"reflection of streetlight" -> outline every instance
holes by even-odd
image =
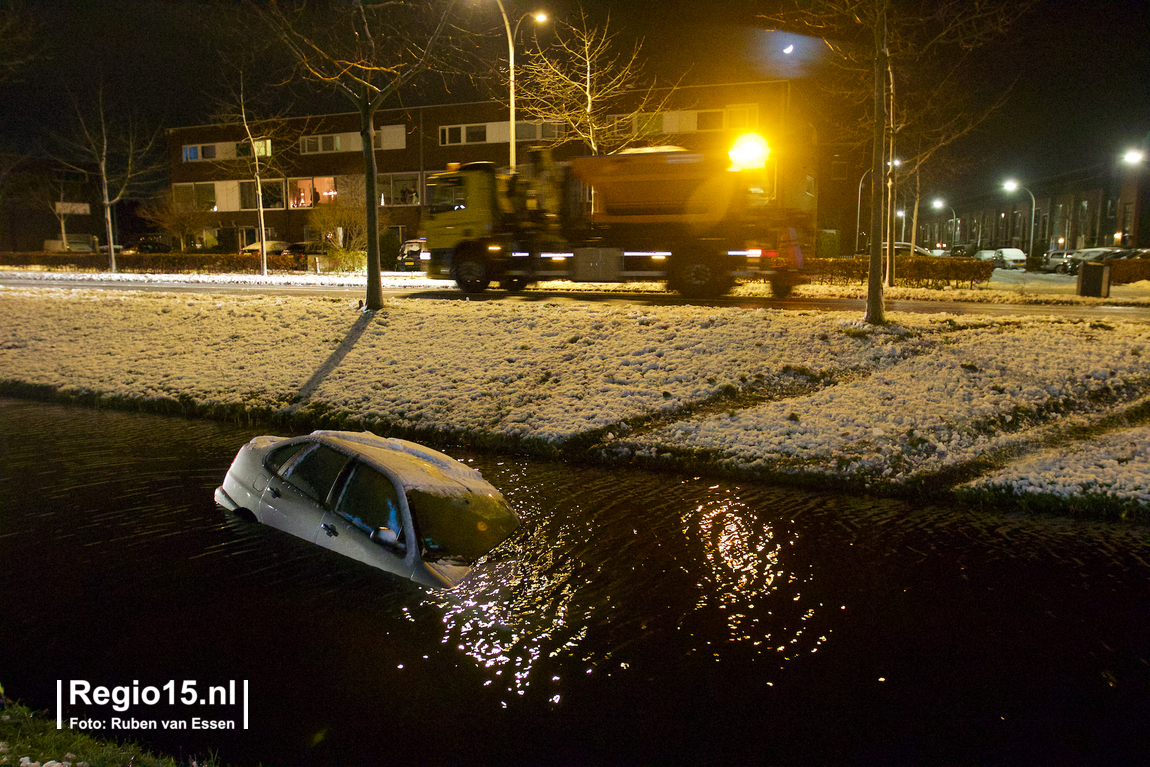
[[[1002,187],[1007,191],[1012,192],[1021,189],[1029,194],[1031,199],[1031,216],[1028,255],[1028,259],[1033,258],[1034,235],[1036,202],[1033,193],[1027,188],[1020,185],[1014,180],[1007,180]]]
[[[949,208],[952,214],[951,221],[951,235],[949,245],[954,246],[954,242],[957,238],[957,217],[953,207],[948,205],[945,201],[940,198],[936,198],[932,203],[932,205],[935,209],[940,210],[944,207]]]
[[[504,22],[508,42],[509,58],[509,84],[510,105],[509,126],[510,131],[509,140],[510,152],[509,157],[510,169],[513,173],[516,169],[516,106],[515,83],[515,56],[514,39],[523,20],[529,16],[533,16],[536,22],[542,22],[547,20],[546,14],[541,12],[533,14],[529,13],[523,14],[517,22],[513,32],[506,13],[502,0],[496,0]]]

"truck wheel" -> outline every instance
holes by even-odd
[[[730,275],[718,267],[705,251],[689,251],[677,256],[677,263],[672,268],[669,281],[669,287],[687,298],[709,298],[721,296],[729,290],[734,281]]]
[[[479,293],[484,291],[488,286],[490,282],[485,264],[481,259],[474,256],[462,256],[456,260],[453,268],[454,278],[459,288],[465,293]]]
[[[524,277],[517,276],[515,277],[505,277],[500,280],[500,287],[507,292],[520,292],[526,287],[528,280]]]
[[[790,296],[793,290],[793,285],[782,282],[771,282],[771,293],[774,298],[786,298]]]

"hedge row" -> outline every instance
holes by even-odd
[[[897,285],[909,287],[940,288],[951,286],[973,285],[977,283],[989,281],[994,269],[993,262],[962,258],[903,257],[895,260],[895,281]],[[805,269],[815,282],[838,284],[866,281],[869,273],[869,258],[840,258],[836,259],[805,259]]]
[[[1110,262],[1110,283],[1115,284],[1128,284],[1145,280],[1150,280],[1150,259],[1117,259]]]

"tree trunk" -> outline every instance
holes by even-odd
[[[872,179],[882,178],[886,121],[885,117],[886,19],[884,6],[875,25],[874,143],[872,155]],[[882,231],[882,197],[881,188],[876,182],[871,197],[871,227],[870,260],[868,278],[868,294],[865,321],[871,324],[884,324],[886,320],[883,302],[882,269],[882,238],[874,235]]]
[[[361,125],[365,170],[365,193],[367,248],[367,277],[365,310],[377,311],[382,308],[382,294],[379,243],[377,168],[374,146],[374,132],[373,121],[376,108],[370,93],[364,93],[360,101]]]

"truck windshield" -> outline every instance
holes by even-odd
[[[431,213],[439,213],[466,208],[467,202],[467,190],[463,177],[443,177],[428,181],[428,202]]]
[[[421,553],[425,562],[445,559],[456,560],[471,564],[511,535],[519,527],[519,520],[508,504],[500,497],[470,493],[462,495],[440,495],[418,490],[409,490],[407,496],[420,543]]]

